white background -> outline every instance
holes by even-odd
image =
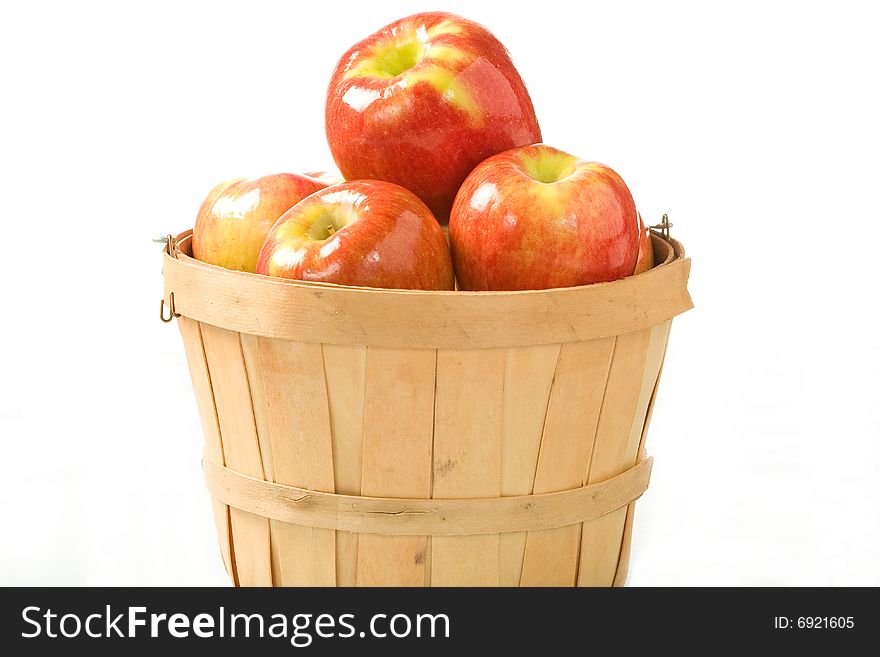
[[[160,249],[149,238],[189,228],[203,196],[220,179],[333,166],[323,135],[323,97],[335,60],[354,42],[394,19],[421,10],[446,8],[484,23],[506,44],[533,97],[547,143],[613,166],[628,181],[643,215],[653,223],[667,211],[694,261],[690,288],[697,308],[676,320],[648,447],[656,458],[651,488],[638,507],[629,585],[880,585],[880,473],[877,189],[880,182],[877,18],[868,2],[607,3],[333,2],[4,3],[0,13],[0,261],[2,357],[0,367],[0,584],[226,584],[200,469],[201,433],[177,327],[159,323]]]

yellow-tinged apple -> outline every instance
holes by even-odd
[[[306,175],[281,173],[253,179],[234,179],[220,184],[213,188],[202,204],[197,217],[193,233],[193,257],[205,262],[231,269],[255,273],[259,253],[268,232],[281,215],[305,197],[330,185],[327,181]]]
[[[649,270],[654,267],[655,263],[654,258],[652,241],[649,230],[645,226],[639,213],[639,220],[640,236],[638,256],[635,268],[634,275],[642,273]]]

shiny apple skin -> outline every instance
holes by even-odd
[[[255,273],[258,255],[267,234],[279,217],[291,207],[310,194],[328,186],[328,182],[311,176],[287,173],[279,173],[252,179],[234,179],[218,185],[207,196],[199,211],[193,232],[193,254],[196,259],[230,269]]]
[[[615,280],[632,274],[637,259],[639,239],[637,212],[630,191],[619,175],[605,165],[581,160],[551,147],[542,144],[516,148],[489,158],[476,167],[459,190],[452,209],[449,230],[454,265],[460,288],[464,290],[514,290],[560,288]],[[574,172],[554,183],[539,182],[526,170],[525,161],[535,158],[542,160],[557,154],[573,159]]]
[[[423,200],[441,223],[446,223],[456,191],[473,167],[489,156],[519,145],[541,142],[541,133],[527,89],[503,45],[483,26],[449,13],[423,13],[396,21],[351,47],[338,62],[328,89],[326,104],[326,134],[335,161],[346,180],[364,178],[387,180],[408,188]],[[393,77],[379,77],[363,71],[365,61],[385,43],[420,30],[429,43],[425,56],[413,67]]]
[[[291,279],[378,288],[454,290],[454,278],[450,254],[442,229],[426,205],[406,188],[383,181],[354,181],[333,186],[313,194],[286,212],[271,229],[259,257],[257,273]],[[308,234],[318,217],[343,216],[349,222],[324,239],[311,238]]]
[[[649,231],[645,226],[639,213],[639,225],[640,235],[638,256],[633,276],[649,270],[654,267],[655,263],[653,251],[653,246]]]
[[[318,171],[311,171],[304,174],[309,177],[316,178],[326,183],[328,186],[344,182],[344,180],[338,172]]]

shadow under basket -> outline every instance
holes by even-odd
[[[236,586],[622,586],[628,566],[634,503],[647,487],[651,466],[644,445],[673,317],[693,307],[686,287],[691,264],[679,242],[652,235],[656,266],[647,273],[613,282],[575,288],[512,292],[441,292],[382,290],[290,281],[225,270],[192,259],[190,230],[170,240],[164,256],[165,306],[178,318],[205,436],[204,467],[224,563]]]

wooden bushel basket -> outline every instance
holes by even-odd
[[[693,307],[686,287],[691,263],[678,242],[653,235],[656,267],[647,273],[614,282],[575,288],[513,292],[439,292],[384,290],[296,282],[225,270],[191,258],[191,230],[171,239],[164,255],[165,311],[178,318],[205,436],[204,471],[211,495],[223,560],[236,586],[599,586],[622,585],[627,573],[634,502],[647,487],[651,465],[643,446],[673,317]]]

